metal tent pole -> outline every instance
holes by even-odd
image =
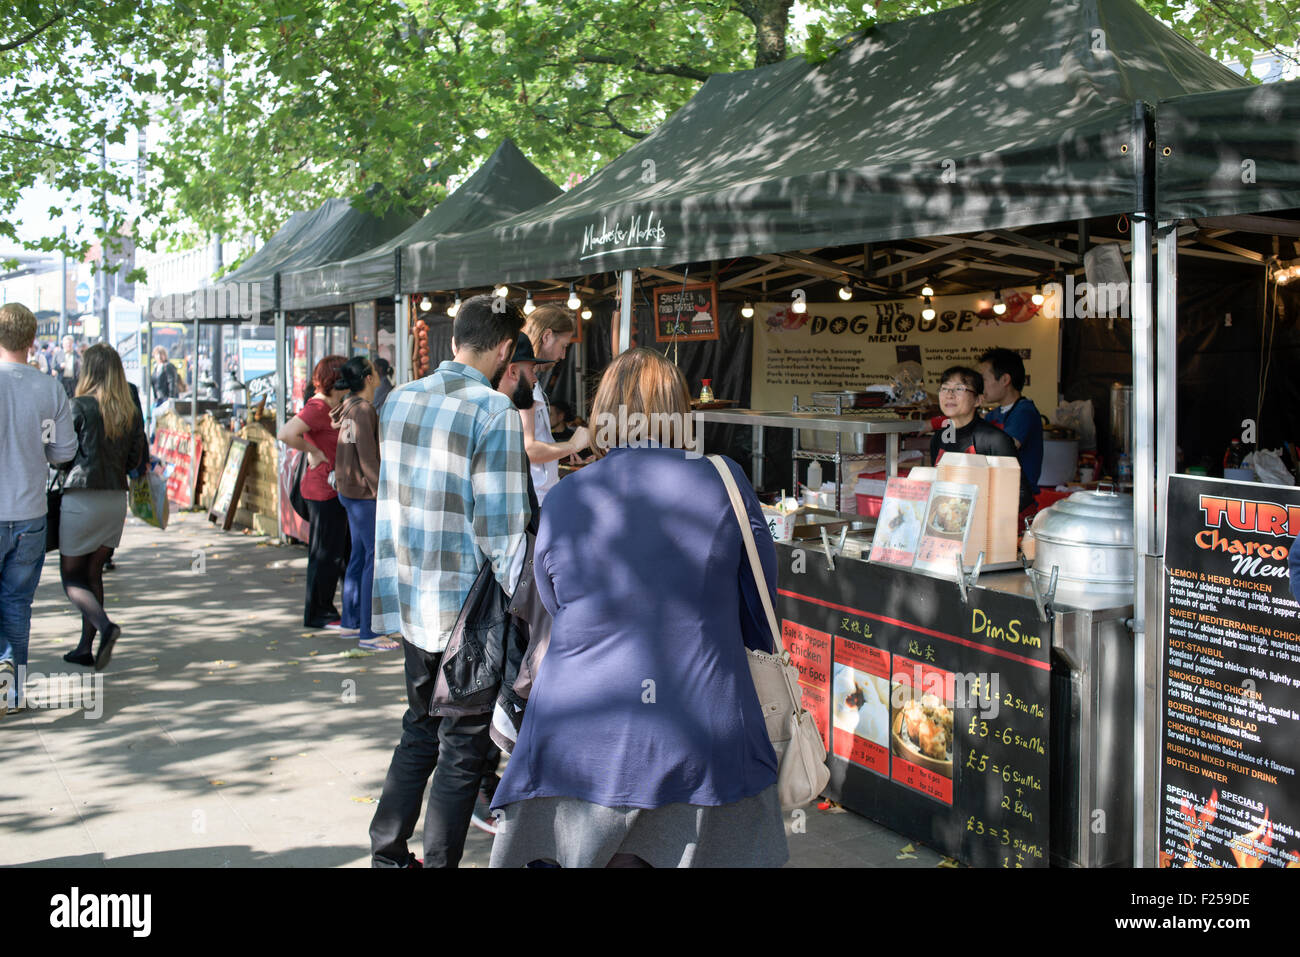
[[[621,302],[618,353],[626,352],[630,349],[633,299],[633,269],[624,269],[621,276]]]
[[[1132,305],[1134,434],[1133,491],[1135,564],[1134,645],[1134,774],[1133,778],[1134,866],[1143,866],[1147,848],[1147,763],[1148,681],[1156,676],[1148,673],[1147,659],[1160,632],[1149,593],[1153,576],[1160,570],[1156,549],[1153,493],[1155,484],[1154,421],[1155,364],[1153,355],[1151,277],[1151,224],[1144,211],[1136,211],[1132,220]]]
[[[396,373],[398,386],[413,380],[412,366],[409,303],[409,295],[403,294],[398,296],[395,302],[395,324],[397,368]]]
[[[276,382],[276,430],[282,428],[287,421],[288,395],[288,379],[287,372],[288,352],[286,338],[286,318],[283,310],[277,310],[274,314],[274,319]]]
[[[193,355],[193,365],[191,371],[190,383],[191,395],[191,424],[192,436],[197,437],[197,387],[199,376],[199,343],[200,321],[197,313],[194,318]]]

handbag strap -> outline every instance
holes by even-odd
[[[719,455],[706,456],[719,473],[728,492],[733,511],[738,521],[758,593],[762,601],[773,639],[777,654],[781,654],[784,650],[781,634],[774,611],[765,576],[763,572],[747,511],[733,476],[729,468]]]

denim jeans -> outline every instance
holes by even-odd
[[[47,518],[43,517],[17,522],[0,522],[0,661],[11,661],[15,670],[15,685],[10,696],[13,700],[21,700],[22,689],[19,685],[26,670],[32,605],[45,559],[46,530]]]
[[[342,625],[346,628],[360,628],[359,640],[375,639],[376,635],[371,626],[371,618],[375,547],[376,503],[375,499],[354,499],[340,494],[338,498],[346,511],[351,539],[351,552],[343,583]]]
[[[409,707],[403,718],[403,734],[393,756],[370,830],[373,867],[406,867],[412,856],[406,846],[419,816],[425,787],[432,775],[424,823],[424,868],[453,868],[459,865],[491,743],[489,732],[491,714],[462,717],[429,717],[428,711],[442,654],[425,652],[403,639]]]

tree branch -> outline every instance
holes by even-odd
[[[1261,44],[1266,50],[1293,62],[1300,62],[1295,56],[1279,45],[1267,39],[1246,23],[1234,16],[1229,6],[1220,0],[1207,0],[1209,6],[1216,10],[1225,20]]]
[[[0,44],[0,53],[7,52],[23,45],[31,41],[44,32],[56,23],[65,18],[66,13],[59,13],[42,25],[35,28],[27,34],[15,40],[8,43]]]
[[[652,75],[672,75],[703,82],[708,80],[710,73],[687,66],[670,64],[659,66],[650,64],[639,58],[629,64],[611,56],[586,53],[579,53],[576,58],[576,62],[583,63],[624,66],[640,72]]]
[[[611,106],[615,101],[632,96],[632,93],[623,93],[610,98],[605,103],[601,111],[609,118],[612,128],[634,139],[643,139],[647,137],[647,133],[637,131],[623,125],[612,113]]]

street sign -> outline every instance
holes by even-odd
[[[76,286],[75,295],[77,302],[84,307],[91,300],[91,287],[88,282],[82,281]]]

